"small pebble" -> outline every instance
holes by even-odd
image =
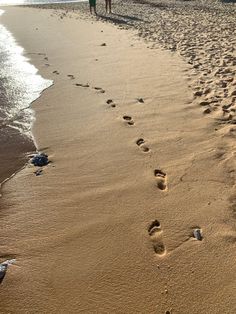
[[[203,237],[202,234],[201,229],[195,229],[194,228],[193,233],[194,239],[195,237],[198,241],[202,241]]]
[[[0,279],[3,279],[6,273],[8,265],[6,264],[0,264]]]
[[[144,102],[143,98],[138,98],[138,102],[143,103],[144,103]]]

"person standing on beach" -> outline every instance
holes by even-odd
[[[92,7],[94,10],[95,15],[97,15],[96,10],[96,0],[89,0],[90,10],[91,15],[92,13]]]
[[[106,13],[112,13],[111,10],[111,0],[105,0],[106,8]],[[109,11],[108,9],[109,6]]]

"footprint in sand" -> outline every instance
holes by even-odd
[[[155,169],[154,171],[154,175],[157,179],[157,186],[160,190],[164,191],[167,190],[167,180],[166,173],[159,169]]]
[[[134,125],[134,120],[133,122],[132,117],[125,115],[123,116],[123,120],[127,122],[128,125]]]
[[[88,88],[89,86],[88,82],[87,84],[76,83],[75,86],[83,87]]]
[[[157,255],[161,256],[165,254],[166,253],[166,249],[162,239],[162,231],[160,222],[158,220],[154,220],[149,226],[148,228],[148,232],[153,246],[154,251]]]
[[[56,70],[51,73],[58,75],[60,74],[60,73]]]
[[[140,148],[143,152],[149,152],[150,149],[145,145],[145,140],[143,138],[139,138],[136,142],[136,143]]]
[[[74,75],[70,74],[68,74],[67,77],[69,77],[71,79],[75,79]]]
[[[105,102],[113,108],[117,107],[116,106],[116,105],[113,101],[112,99],[109,99]]]
[[[101,93],[105,93],[105,90],[100,87],[94,87],[94,89]]]

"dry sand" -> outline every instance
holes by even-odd
[[[148,49],[145,43],[137,39],[134,32],[117,30],[114,26],[95,21],[81,20],[76,12],[65,17],[63,12],[25,8],[8,8],[1,20],[16,37],[45,78],[54,79],[54,86],[44,92],[40,99],[34,103],[37,119],[33,129],[39,149],[48,153],[52,163],[45,167],[41,176],[34,176],[35,167],[28,166],[4,185],[1,203],[1,259],[15,257],[18,263],[10,267],[0,289],[1,313],[193,313],[236,313],[235,258],[235,161],[234,153],[235,129],[233,125],[220,126],[208,115],[203,115],[192,96],[189,78],[191,67],[175,53],[154,49]],[[203,240],[198,242],[192,235],[195,227],[202,228]]]

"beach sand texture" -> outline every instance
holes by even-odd
[[[165,50],[147,48],[147,44],[137,38],[134,30],[118,30],[116,26],[83,18],[76,12],[65,15],[65,11],[45,10],[26,8],[7,8],[1,20],[15,36],[45,78],[54,79],[54,85],[43,94],[33,105],[36,115],[36,122],[33,129],[38,149],[46,152],[52,162],[43,169],[42,175],[35,177],[33,166],[28,166],[3,186],[0,206],[1,210],[1,259],[16,258],[16,264],[10,267],[0,287],[1,313],[194,313],[236,313],[235,259],[235,162],[234,151],[236,130],[233,124],[220,122],[215,119],[221,107],[211,115],[204,115],[197,103],[197,95],[193,95],[192,83],[196,76],[191,76],[193,66],[175,53]],[[203,240],[198,242],[192,235],[195,228],[202,229]],[[212,84],[216,84],[218,77],[214,77]],[[233,72],[236,68],[232,63],[230,67]]]

